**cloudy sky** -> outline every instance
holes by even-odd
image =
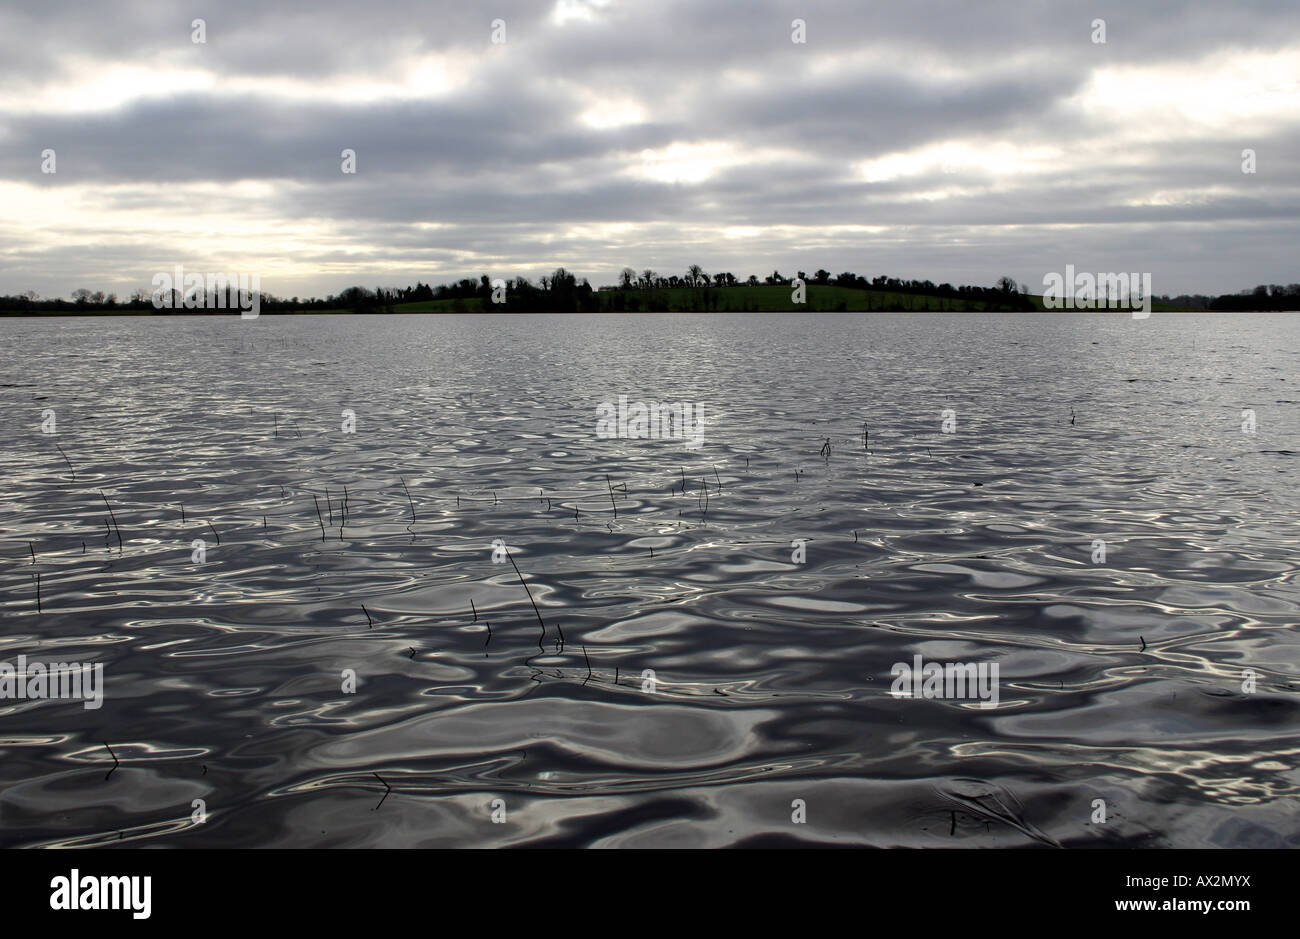
[[[562,265],[597,284],[612,283],[623,266],[680,274],[692,263],[741,275],[816,268],[989,285],[1005,273],[1041,292],[1043,274],[1064,269],[1152,272],[1154,293],[1220,292],[1300,280],[1300,4],[1295,0],[1086,0],[858,0],[566,0],[439,3],[428,0],[196,0],[192,2],[3,0],[0,28],[0,292],[68,296],[77,286],[127,293],[180,263],[190,270],[256,272],[268,293],[323,296],[353,284],[393,286],[488,275],[533,277]],[[343,149],[356,151],[356,174],[341,172]],[[1257,173],[1242,173],[1244,149],[1256,151]],[[806,21],[806,43],[792,42],[792,20]],[[195,17],[206,20],[206,43],[193,42]],[[505,43],[491,42],[495,19],[505,21]],[[41,172],[46,149],[55,150],[55,173]],[[1093,42],[1095,19],[1105,20],[1106,43]]]

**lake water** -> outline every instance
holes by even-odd
[[[1278,315],[656,315],[635,316],[343,316],[7,319],[0,323],[0,660],[103,664],[102,706],[71,700],[0,700],[0,842],[5,845],[330,846],[707,846],[738,845],[1300,847],[1297,453],[1300,449],[1300,316]],[[598,437],[597,407],[627,401],[699,403],[702,441]],[[997,698],[893,695],[895,665],[997,665]]]

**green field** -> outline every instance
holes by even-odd
[[[469,299],[433,300],[393,305],[393,312],[404,313],[446,313],[469,312],[482,312],[484,304],[481,298],[467,298]]]

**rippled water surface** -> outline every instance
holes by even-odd
[[[750,845],[1275,847],[1300,845],[1297,455],[1300,445],[1300,316],[1154,315],[1144,322],[1117,315],[761,315],[88,318],[1,321],[0,659],[104,664],[103,707],[51,700],[0,701],[0,839],[7,846],[97,845],[242,846]],[[626,394],[634,401],[700,402],[705,442],[597,438],[596,407]],[[891,697],[893,664],[924,661],[999,665],[999,701]],[[56,434],[41,433],[43,410],[53,409]]]

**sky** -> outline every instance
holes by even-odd
[[[0,293],[67,297],[78,287],[128,294],[165,270],[257,273],[264,291],[280,296],[327,296],[352,285],[393,287],[481,276],[537,278],[561,265],[595,285],[615,283],[622,267],[683,274],[690,264],[737,274],[826,270],[986,285],[1007,274],[1041,294],[1044,275],[1065,270],[1150,272],[1155,294],[1219,293],[1300,280],[1300,10],[1298,0],[1106,0],[775,2],[768,0],[572,0],[213,2],[6,0],[0,7]],[[343,150],[355,151],[355,172],[344,172]],[[1243,172],[1243,150],[1254,151],[1254,172]]]

